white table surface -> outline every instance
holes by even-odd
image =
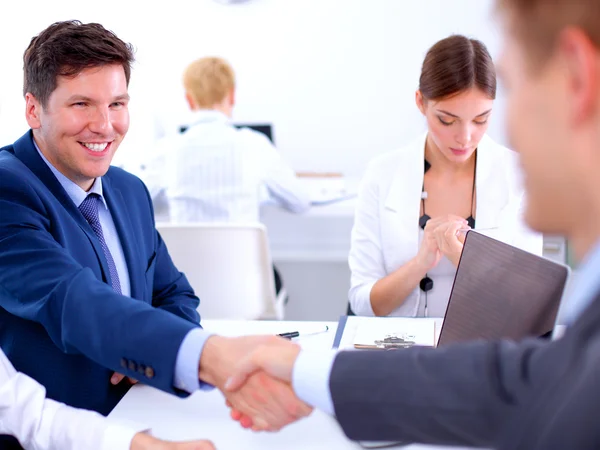
[[[217,390],[207,392],[199,391],[184,400],[147,386],[137,386],[133,387],[112,412],[109,416],[112,420],[140,424],[150,428],[152,435],[169,440],[211,439],[219,450],[248,450],[269,449],[278,450],[361,449],[358,444],[347,439],[334,418],[320,411],[314,411],[311,416],[291,425],[276,433],[256,433],[244,429],[237,423],[230,419],[223,395]],[[203,324],[205,329],[227,336],[234,336],[254,334],[273,334],[294,331],[307,333],[324,330],[328,325],[329,331],[294,339],[305,349],[331,349],[337,327],[337,322],[246,321],[205,320]],[[441,449],[442,447],[419,445],[401,447],[407,450],[426,450]]]

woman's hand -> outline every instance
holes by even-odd
[[[427,272],[436,266],[441,258],[442,254],[439,247],[437,240],[434,233],[435,229],[446,221],[447,221],[449,216],[444,216],[435,218],[429,219],[424,229],[424,233],[419,250],[416,256],[416,262],[423,271]],[[459,219],[458,216],[452,216]]]
[[[456,232],[469,226],[465,219],[455,215],[446,215],[430,219],[425,226],[423,238],[418,253],[415,258],[418,265],[426,272],[432,269],[438,264],[443,254],[450,259],[454,265],[457,265],[462,249],[462,242],[464,242],[464,235]],[[452,236],[452,230],[455,230]]]
[[[435,227],[432,231],[435,240],[439,251],[451,261],[454,266],[458,266],[462,251],[465,235],[465,234],[458,230],[468,229],[468,223],[466,220],[454,215],[448,215],[440,223],[436,223]]]

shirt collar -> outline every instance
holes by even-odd
[[[573,281],[573,288],[569,290],[569,295],[565,299],[566,302],[563,314],[565,323],[569,324],[575,321],[585,309],[596,297],[600,289],[600,277],[597,275],[600,267],[600,241],[598,241],[587,254],[577,269],[575,277]]]
[[[223,122],[227,123],[231,120],[227,115],[220,111],[207,109],[201,109],[199,110],[193,111],[190,117],[190,124],[193,125],[200,123],[215,122]]]
[[[74,182],[68,178],[52,165],[42,153],[34,139],[33,140],[34,145],[38,153],[60,183],[76,206],[79,207],[88,195],[92,193],[99,195],[105,208],[107,208],[106,202],[103,196],[102,180],[100,176],[96,178],[92,186],[88,192],[85,191]]]
[[[598,273],[600,266],[600,241],[598,241],[587,254],[579,266],[577,270],[578,278],[583,279],[598,280],[598,283],[600,283],[600,277],[598,277]],[[596,292],[590,292],[589,295],[594,295]]]

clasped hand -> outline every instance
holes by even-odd
[[[291,368],[285,366],[279,355],[269,363],[270,356],[276,354],[275,350],[280,348],[295,352],[293,360],[299,351],[299,347],[282,338],[271,336],[250,336],[235,338],[228,338],[213,336],[207,342],[203,351],[200,367],[200,379],[217,387],[224,394],[228,406],[232,408],[231,417],[239,422],[245,428],[251,428],[255,431],[276,431],[293,422],[307,416],[312,412],[312,408],[299,400],[294,393],[291,386]],[[285,361],[292,361],[289,356]]]
[[[423,239],[417,256],[417,260],[426,270],[430,270],[438,264],[442,256],[446,256],[456,267],[457,266],[461,256],[465,235],[459,230],[468,229],[468,222],[464,219],[455,215],[447,215],[430,219],[425,226]]]

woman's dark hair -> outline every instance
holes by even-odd
[[[83,24],[79,21],[65,21],[52,24],[32,39],[24,54],[24,75],[23,94],[30,93],[34,96],[45,106],[51,94],[55,90],[58,76],[74,77],[86,68],[98,67],[111,64],[122,64],[128,85],[134,57],[132,46],[124,42],[113,33],[97,23]]]
[[[473,87],[478,88],[492,99],[496,97],[496,73],[494,64],[488,50],[482,42],[459,35],[453,35],[438,42],[430,48],[423,62],[419,85],[419,89],[426,100],[439,100],[450,97]]]

